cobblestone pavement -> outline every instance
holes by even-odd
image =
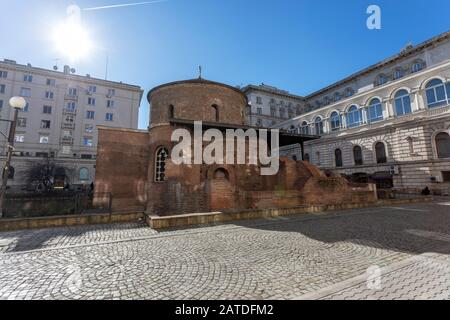
[[[0,233],[0,299],[296,299],[303,298],[326,299],[449,299],[450,229],[450,205],[442,203],[435,203],[361,209],[322,214],[303,215],[184,229],[157,232],[139,223],[72,227]]]

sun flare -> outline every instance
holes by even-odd
[[[79,22],[69,20],[69,21],[63,23],[56,28],[53,35],[53,40],[58,51],[68,57],[71,61],[75,61],[85,57],[88,55],[92,47],[92,43],[89,37],[88,33],[82,26]]]

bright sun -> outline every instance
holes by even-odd
[[[88,55],[92,47],[92,44],[90,40],[89,35],[86,31],[81,25],[78,21],[69,20],[64,23],[58,26],[55,30],[53,37],[54,42],[56,46],[57,50],[73,61],[78,60]]]

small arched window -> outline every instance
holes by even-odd
[[[330,119],[331,129],[332,131],[336,131],[340,130],[341,126],[341,118],[338,112],[335,111],[331,114]]]
[[[378,121],[383,120],[383,113],[381,101],[377,98],[373,98],[369,103],[368,112],[368,121],[370,122],[374,122]]]
[[[219,122],[219,109],[217,105],[213,104],[211,107],[212,113],[212,117],[213,121]]]
[[[301,132],[302,134],[307,135],[309,134],[309,127],[307,122],[305,121],[303,121],[301,127]]]
[[[171,105],[169,107],[169,117],[170,119],[174,118],[174,107],[175,106]]]
[[[424,67],[424,63],[423,62],[419,60],[419,61],[414,62],[411,68],[411,72],[413,73],[421,71]]]
[[[323,126],[323,122],[321,118],[322,117],[316,117],[314,123],[315,121],[315,133],[318,135],[320,135],[324,133]]]
[[[412,112],[411,107],[411,101],[410,96],[407,90],[403,89],[398,91],[395,95],[395,105],[396,115],[399,116],[411,113]]]
[[[214,179],[224,179],[228,180],[229,179],[229,175],[227,170],[222,168],[219,168],[215,170],[214,175]]]
[[[345,92],[346,97],[348,97],[353,96],[354,92],[355,91],[351,88],[347,88]]]
[[[352,105],[348,110],[347,115],[347,127],[351,128],[354,127],[361,125],[362,121],[362,114],[361,112],[356,105]]]
[[[304,156],[304,161],[306,161],[310,162],[310,157],[308,153],[305,153]]]
[[[88,181],[89,179],[89,170],[86,168],[80,168],[79,171],[79,180],[82,181]]]
[[[385,144],[381,142],[377,142],[379,143],[376,143],[375,148],[376,160],[378,164],[387,162],[386,151]]]
[[[437,107],[445,105],[450,102],[450,83],[445,84],[439,79],[433,79],[427,83],[426,88],[427,104],[429,108]]]
[[[154,176],[155,182],[161,182],[165,181],[165,173],[166,161],[168,157],[168,151],[165,147],[161,147],[157,149],[155,156],[155,172]]]
[[[404,72],[403,69],[399,68],[398,68],[394,70],[393,74],[393,78],[396,79],[402,78],[404,76]]]
[[[436,150],[438,158],[450,158],[450,138],[449,134],[445,132],[441,132],[435,136]]]
[[[334,101],[336,102],[340,100],[341,100],[341,94],[338,92],[337,91],[334,95]]]
[[[335,166],[337,167],[341,167],[343,166],[342,155],[342,151],[340,149],[336,149],[335,152]]]
[[[354,161],[355,165],[363,165],[363,161],[362,148],[359,146],[354,146],[353,149],[353,153]]]
[[[382,85],[386,83],[387,83],[388,80],[386,76],[387,75],[381,74],[379,75],[378,75],[375,81],[375,84],[378,86]]]

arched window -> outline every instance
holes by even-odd
[[[170,119],[174,118],[174,107],[173,105],[169,105],[169,117]]]
[[[296,133],[297,130],[296,129],[294,125],[291,125],[288,131],[291,133]]]
[[[352,105],[348,110],[347,115],[347,127],[351,128],[352,127],[356,127],[362,124],[362,114],[361,112],[356,105]]]
[[[154,176],[155,182],[161,182],[165,181],[165,170],[166,160],[168,157],[168,151],[165,147],[161,147],[157,149],[155,156],[155,174]]]
[[[354,90],[351,88],[347,88],[345,92],[345,96],[348,97],[352,96],[354,94]]]
[[[382,85],[386,83],[388,79],[387,78],[384,74],[379,74],[381,75],[378,75],[376,79],[375,84],[378,86]]]
[[[321,160],[320,153],[318,150],[316,153],[317,165],[320,166],[321,164]]]
[[[450,138],[449,134],[445,132],[441,132],[435,136],[436,150],[439,159],[440,158],[450,158]]]
[[[377,142],[375,146],[376,160],[378,164],[387,162],[386,151],[385,144],[381,142]]]
[[[341,94],[338,92],[337,91],[334,95],[334,101],[336,102],[340,100],[341,100]]]
[[[307,135],[309,134],[309,127],[307,122],[305,121],[303,121],[301,127],[301,133]]]
[[[382,107],[381,101],[377,98],[373,98],[369,103],[368,112],[368,121],[370,122],[374,122],[378,121],[383,120],[383,116]]]
[[[211,107],[212,111],[212,117],[213,121],[219,122],[219,110],[217,105],[213,104]]]
[[[83,167],[79,169],[79,180],[82,181],[88,181],[89,179],[89,171],[88,169]]]
[[[323,122],[321,118],[322,117],[316,117],[315,120],[315,133],[318,135],[320,135],[324,133],[323,128]]]
[[[395,95],[395,105],[396,115],[399,116],[411,113],[412,112],[411,107],[411,102],[409,93],[404,89],[398,91]]]
[[[445,86],[443,82],[439,79],[433,79],[427,83],[426,88],[427,104],[429,108],[431,108],[445,105],[450,102],[450,82]]]
[[[342,157],[342,151],[340,149],[336,149],[335,152],[335,163],[336,167],[341,167],[343,166]]]
[[[304,156],[304,161],[306,161],[310,162],[310,157],[308,153],[305,153]]]
[[[214,179],[224,179],[228,180],[229,178],[229,176],[228,171],[222,168],[219,168],[215,170],[214,175]]]
[[[395,69],[393,73],[393,77],[394,79],[398,79],[404,76],[404,71],[402,70],[404,69],[399,68]]]
[[[362,148],[359,146],[354,146],[353,149],[353,153],[354,161],[355,165],[363,165],[363,161]]]
[[[413,73],[421,71],[424,67],[424,63],[423,62],[419,60],[419,61],[414,62],[414,63],[411,68],[411,72]]]
[[[338,112],[335,111],[331,114],[330,119],[331,129],[332,131],[336,131],[340,130],[341,126],[341,118]]]

